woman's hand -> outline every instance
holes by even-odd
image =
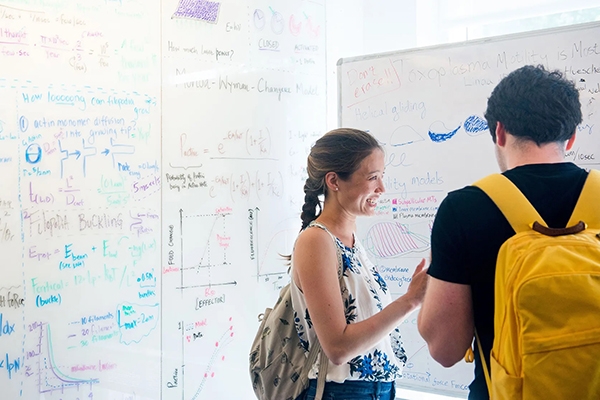
[[[415,309],[419,307],[422,303],[426,290],[428,278],[427,271],[427,267],[425,267],[426,262],[423,258],[416,268],[412,276],[411,281],[408,288],[406,293],[400,298],[404,298],[405,301],[409,301]]]

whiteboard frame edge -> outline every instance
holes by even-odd
[[[342,69],[344,62],[345,58],[339,58],[336,64],[337,83],[336,88],[337,86],[337,95],[336,93],[337,101],[337,127],[340,128],[342,127],[342,82],[341,75]]]
[[[396,388],[397,388],[423,393],[427,393],[435,395],[443,396],[455,399],[468,399],[469,390],[465,391],[464,396],[455,391],[433,388],[435,387],[421,387],[411,386],[410,384],[402,383],[403,381],[401,379],[395,381]]]
[[[475,45],[492,42],[516,39],[522,37],[529,37],[542,36],[547,34],[600,28],[600,21],[593,21],[584,23],[536,30],[513,33],[476,39],[456,42],[445,43],[421,47],[417,47],[393,51],[378,53],[374,53],[358,56],[340,58],[337,63],[339,69],[345,64],[361,61],[368,61],[368,60],[410,53],[418,53],[431,50],[436,50],[465,47]],[[341,79],[338,74],[338,81]]]
[[[465,47],[493,42],[500,42],[520,38],[540,36],[548,34],[581,30],[600,29],[600,21],[594,21],[583,23],[543,29],[521,32],[457,42],[446,43],[422,47],[418,47],[386,52],[369,54],[338,59],[336,64],[337,68],[337,122],[338,127],[342,127],[342,70],[345,64],[407,54],[416,54],[433,50],[440,50]]]

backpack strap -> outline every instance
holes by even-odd
[[[303,367],[301,374],[305,381],[306,381],[309,373],[317,358],[317,356],[320,352],[320,360],[318,373],[317,380],[317,385],[315,397],[315,400],[321,400],[323,395],[328,366],[328,360],[327,356],[322,349],[320,343],[316,337],[316,340],[311,347],[308,354],[306,362]]]
[[[507,178],[501,174],[492,174],[472,184],[484,191],[492,200],[504,215],[516,233],[530,230],[533,222],[537,222],[547,227],[547,225],[537,211],[517,187]]]
[[[567,226],[572,226],[581,221],[582,221],[592,228],[600,229],[600,171],[596,170],[590,170],[579,198],[572,215]]]
[[[475,330],[475,335],[481,361],[487,388],[488,390],[488,394],[491,398],[492,392],[492,387],[490,373],[490,369],[488,369],[487,363],[484,355],[480,339],[476,329]]]

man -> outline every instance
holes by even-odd
[[[470,186],[449,193],[440,206],[433,225],[431,243],[432,252],[428,286],[418,322],[419,331],[428,344],[432,357],[447,368],[461,360],[472,343],[475,327],[479,336],[488,367],[494,334],[494,283],[496,259],[501,245],[516,233],[491,199],[479,188]],[[491,93],[485,115],[495,146],[497,162],[501,170],[523,193],[551,228],[565,227],[577,201],[588,173],[574,164],[564,160],[565,154],[573,145],[577,125],[582,121],[578,90],[558,72],[547,71],[541,66],[525,66],[506,76]],[[479,353],[475,351],[475,378],[470,387],[469,399],[489,399]]]

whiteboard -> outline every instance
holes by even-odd
[[[338,60],[338,85],[339,125],[367,130],[373,133],[386,149],[386,193],[380,200],[375,217],[359,221],[358,235],[396,296],[403,294],[418,261],[429,255],[431,226],[438,206],[448,192],[463,187],[488,174],[498,172],[491,137],[483,116],[489,95],[496,84],[511,71],[527,64],[541,64],[550,69],[559,69],[575,82],[580,94],[583,117],[573,149],[567,153],[567,159],[587,169],[600,169],[600,24],[595,23],[447,45],[343,59]],[[447,370],[440,366],[428,354],[426,345],[418,333],[415,312],[401,326],[408,358],[403,378],[397,382],[400,387],[466,398],[473,375],[473,366],[462,362]]]
[[[163,190],[162,341],[162,396],[166,399],[254,399],[248,368],[249,350],[258,326],[257,315],[275,303],[280,288],[290,281],[281,254],[290,254],[301,225],[300,214],[302,205],[306,158],[312,144],[325,130],[325,17],[324,1],[257,1],[222,3],[217,24],[200,24],[186,19],[174,20],[169,13],[174,4],[163,3],[163,64],[162,123]]]
[[[279,254],[289,254],[299,227],[306,158],[311,144],[325,131],[325,68],[324,5],[322,1],[196,0],[0,0],[0,251],[3,261],[0,277],[0,385],[2,398],[19,399],[110,400],[254,398],[248,371],[248,353],[258,325],[257,315],[273,304],[280,289],[289,279]]]

